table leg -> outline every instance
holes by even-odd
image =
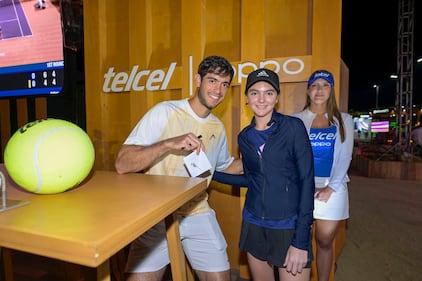
[[[181,244],[179,228],[179,222],[176,214],[172,214],[166,218],[167,238],[169,250],[169,254],[171,263],[172,275],[172,281],[182,281],[186,280],[186,267],[185,256]]]
[[[6,281],[13,281],[14,279],[13,267],[12,254],[12,250],[8,248],[1,248],[0,246],[0,252],[1,260],[3,268],[4,277]],[[0,267],[1,269],[1,265]]]
[[[96,272],[97,276],[96,280],[99,281],[111,281],[110,268],[110,262],[107,258],[107,260],[97,267]]]

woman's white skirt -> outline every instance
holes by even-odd
[[[314,218],[324,220],[341,220],[349,218],[349,205],[348,190],[347,183],[343,183],[338,190],[332,193],[329,200],[327,202],[323,202],[315,199],[314,202]],[[320,186],[322,187],[327,186],[319,180],[327,181],[323,179],[319,178],[321,179],[315,178],[316,186],[316,190]]]

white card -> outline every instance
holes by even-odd
[[[199,154],[198,155],[195,151],[190,154],[184,158],[184,163],[188,170],[191,177],[195,177],[211,169],[212,167],[205,153],[201,150]]]

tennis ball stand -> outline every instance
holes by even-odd
[[[0,171],[0,179],[1,193],[0,212],[6,211],[15,208],[29,204],[29,201],[7,199],[6,186],[6,180],[4,175],[2,171]]]

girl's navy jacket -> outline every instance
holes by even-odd
[[[256,147],[248,141],[247,132],[255,127],[255,117],[251,123],[241,131],[238,137],[238,142],[242,158],[244,174],[240,175],[231,175],[215,171],[213,179],[220,182],[236,186],[248,188],[244,208],[254,216],[263,220],[281,220],[290,218],[297,215],[296,227],[292,245],[297,248],[307,250],[310,242],[309,240],[310,230],[313,222],[314,194],[315,187],[314,180],[313,154],[307,133],[302,121],[298,118],[289,116],[273,111],[271,122],[275,128],[265,143],[265,147],[262,153],[258,153]]]

